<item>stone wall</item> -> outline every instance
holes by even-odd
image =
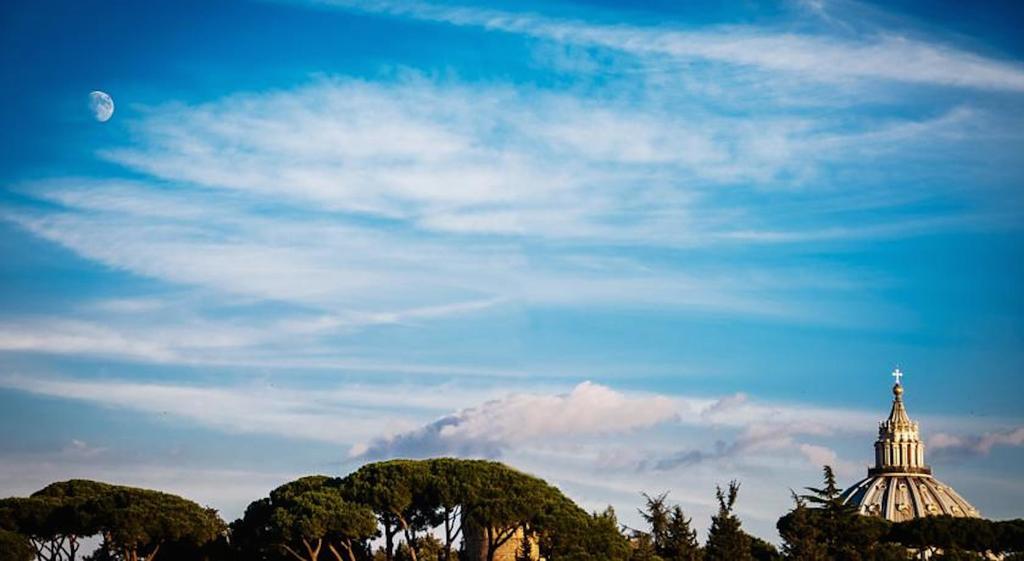
[[[533,561],[542,561],[539,553],[539,549],[535,539],[528,537],[520,527],[511,538],[499,547],[494,556],[494,561],[515,561],[520,558],[523,549],[524,543],[528,544],[529,558]],[[484,528],[464,518],[463,523],[463,544],[465,560],[470,561],[487,561],[487,541]]]

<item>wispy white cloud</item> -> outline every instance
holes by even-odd
[[[421,81],[394,86],[344,81],[273,94],[232,98],[199,107],[167,108],[147,118],[140,131],[143,148],[108,150],[107,158],[165,179],[324,205],[333,209],[408,220],[423,226],[454,231],[563,237],[601,231],[600,213],[620,211],[614,191],[624,182],[657,178],[642,164],[690,162],[690,173],[710,174],[767,173],[732,155],[695,129],[661,124],[657,115],[638,116],[605,110],[604,118],[575,98],[504,88],[481,90],[453,85],[440,87]],[[617,162],[634,168],[617,170],[608,164]]]
[[[683,270],[621,257],[614,267],[604,267],[585,250],[565,249],[536,253],[515,243],[467,238],[451,240],[303,215],[269,218],[242,208],[206,209],[202,220],[189,219],[192,206],[203,206],[190,190],[174,197],[182,212],[165,221],[124,210],[125,205],[96,209],[113,195],[100,185],[77,189],[74,197],[63,197],[50,187],[36,191],[70,206],[58,212],[17,211],[7,217],[40,237],[60,244],[92,260],[139,275],[234,296],[291,303],[321,311],[316,317],[279,318],[275,329],[327,331],[397,323],[413,323],[447,316],[486,312],[510,303],[549,305],[611,304],[666,305],[718,313],[738,313],[803,321],[820,321],[792,301],[792,287],[803,286],[826,293],[858,289],[862,281],[800,269],[774,271],[697,269]],[[163,193],[150,200],[151,190],[137,184],[129,193],[119,186],[116,196],[130,198],[141,207],[160,206]]]
[[[303,390],[256,382],[238,385],[194,385],[95,379],[90,380],[11,374],[4,374],[0,379],[0,387],[138,412],[156,417],[165,415],[225,432],[240,434],[265,434],[349,445],[369,438],[382,430],[401,430],[411,428],[421,411],[444,411],[454,404],[474,402],[494,394],[495,389],[470,391],[438,386],[446,391],[442,397],[412,391],[399,387],[349,385],[327,389]],[[401,403],[403,412],[396,411]],[[409,397],[395,397],[400,393]]]
[[[726,115],[700,108],[682,113],[678,105],[514,87],[431,81],[416,77],[375,83],[331,78],[285,91],[240,94],[203,104],[155,106],[136,125],[136,143],[102,151],[102,156],[141,175],[141,179],[59,178],[19,185],[19,193],[51,205],[3,208],[3,216],[31,233],[113,269],[228,298],[284,303],[304,310],[258,323],[217,321],[245,350],[276,338],[309,349],[325,336],[376,326],[417,323],[473,314],[500,313],[504,306],[620,306],[655,307],[806,322],[871,323],[870,314],[842,310],[848,292],[882,284],[877,279],[814,267],[732,263],[722,266],[644,258],[637,248],[724,252],[751,245],[819,243],[912,235],[968,225],[975,219],[961,212],[904,216],[898,222],[863,213],[841,186],[817,184],[852,158],[900,157],[916,143],[933,143],[951,129],[960,130],[978,114],[961,108],[923,119],[893,118],[863,129],[842,121],[778,114],[759,117]],[[71,354],[84,332],[92,330],[93,352],[167,361],[199,356],[176,338],[148,337],[134,325],[109,317],[113,309],[82,310],[81,325],[58,325],[52,334],[7,333],[6,348]],[[879,210],[912,203],[925,194],[868,182],[855,193]],[[600,265],[608,247],[621,249],[614,267]],[[188,317],[179,327],[203,333],[202,322]],[[759,210],[765,196],[775,202],[773,213]]]
[[[330,344],[332,338],[349,334],[354,327],[370,325],[367,321],[349,321],[342,317],[318,314],[285,314],[284,318],[271,314],[269,319],[246,319],[242,313],[238,318],[227,311],[224,318],[216,319],[168,314],[165,304],[152,309],[148,300],[139,308],[137,302],[103,301],[82,307],[89,311],[100,310],[107,314],[87,319],[47,316],[20,316],[0,320],[0,352],[26,354],[56,355],[193,367],[256,368],[260,371],[309,371],[414,375],[430,379],[469,378],[519,379],[535,374],[522,368],[440,361],[433,359],[415,359],[410,355],[402,359]],[[577,376],[572,370],[564,372],[549,372],[548,377],[561,379]],[[389,312],[380,322],[410,321]],[[426,312],[418,318],[437,317]]]
[[[827,167],[938,142],[948,130],[963,136],[969,122],[982,117],[963,107],[922,119],[891,119],[860,129],[847,121],[781,114],[732,116],[709,111],[691,103],[632,102],[606,98],[589,99],[535,89],[428,82],[420,78],[388,83],[333,80],[289,91],[235,96],[197,106],[165,106],[152,111],[137,127],[137,146],[104,150],[105,158],[167,181],[188,183],[272,200],[402,221],[416,228],[444,232],[651,245],[689,246],[730,239],[737,218],[762,227],[782,226],[750,215],[743,204],[723,207],[714,203],[712,187],[756,185],[758,190],[813,185],[824,180]],[[63,190],[50,196],[65,205],[131,211],[132,199],[107,190],[104,197]],[[799,229],[786,236],[763,241],[799,241]],[[175,204],[164,204],[159,212],[188,212]],[[704,212],[711,204],[716,208],[715,218]]]
[[[785,30],[744,26],[724,26],[713,29],[690,30],[620,24],[615,25],[556,19],[537,14],[526,14],[422,2],[320,0],[313,3],[356,10],[519,34],[556,42],[615,49],[640,56],[669,57],[684,61],[702,60],[775,72],[794,73],[805,79],[820,80],[868,79],[1009,91],[1024,92],[1024,67],[1015,61],[993,58],[943,43],[919,39],[910,35],[878,32],[867,36],[843,37],[789,32]]]
[[[94,311],[102,313],[123,314],[132,314],[152,312],[163,309],[167,306],[167,302],[159,298],[152,297],[140,298],[135,298],[128,297],[124,298],[113,298],[97,301],[84,303],[82,308],[87,311]]]
[[[54,318],[43,320],[35,318],[29,322],[8,322],[0,327],[0,351],[27,352],[41,352],[45,353],[102,356],[112,356],[158,362],[176,359],[176,353],[165,345],[146,336],[142,337],[123,333],[99,325],[78,321]]]

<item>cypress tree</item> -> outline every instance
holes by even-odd
[[[841,492],[837,484],[834,472],[831,466],[826,465],[823,469],[825,486],[821,488],[806,488],[811,494],[802,497],[807,501],[817,506],[820,514],[819,519],[819,528],[830,558],[847,559],[852,552],[848,551],[847,535],[851,530],[857,513],[852,505],[845,504],[840,498]]]
[[[820,531],[812,518],[812,512],[806,507],[806,501],[794,493],[793,497],[795,504],[794,509],[786,516],[779,520],[777,525],[780,535],[783,539],[782,552],[785,558],[792,561],[829,561],[828,552]]]
[[[645,493],[641,493],[645,500],[645,508],[638,511],[651,529],[650,534],[652,545],[658,555],[664,557],[664,553],[669,537],[670,511],[666,503],[668,493],[666,492],[652,497]]]
[[[731,481],[726,492],[716,486],[716,495],[719,505],[719,512],[712,517],[712,521],[705,550],[705,561],[753,561],[749,536],[741,528],[741,522],[733,512],[739,489],[739,482]]]
[[[696,531],[691,528],[691,519],[686,517],[681,507],[677,505],[672,508],[666,530],[666,542],[663,548],[659,553],[666,561],[700,561],[702,554],[696,535]]]
[[[825,546],[828,559],[838,561],[877,561],[898,558],[903,554],[887,544],[880,543],[888,528],[888,523],[881,519],[859,515],[855,507],[841,500],[841,491],[837,485],[835,475],[830,466],[823,466],[825,487],[819,488],[806,488],[811,494],[802,497],[817,508],[808,509],[811,523],[816,526],[819,533],[819,542]]]

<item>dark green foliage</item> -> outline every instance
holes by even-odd
[[[811,493],[802,497],[816,508],[817,525],[820,531],[820,536],[824,543],[829,557],[839,560],[857,559],[855,549],[856,545],[851,543],[848,534],[851,530],[850,525],[858,515],[854,507],[843,502],[840,498],[842,491],[837,485],[836,478],[831,466],[823,466],[825,486],[821,488],[806,488]]]
[[[441,561],[448,561],[454,557],[453,549],[462,533],[462,521],[463,505],[468,503],[474,487],[479,483],[472,466],[464,461],[448,458],[429,460],[430,481],[428,493],[429,501],[437,507],[437,519],[442,535]]]
[[[808,522],[816,528],[816,540],[825,546],[827,559],[837,561],[886,561],[905,558],[905,552],[881,543],[889,531],[889,523],[879,518],[863,516],[859,515],[853,506],[844,503],[841,499],[841,489],[838,488],[833,470],[830,466],[823,466],[825,487],[819,488],[808,488],[809,494],[801,497],[816,508],[807,509],[804,523]],[[780,519],[780,532],[784,522]]]
[[[811,494],[804,497],[794,497],[796,502],[794,509],[778,520],[777,527],[783,539],[782,551],[786,559],[798,561],[904,561],[911,557],[931,556],[934,560],[971,560],[985,558],[990,555],[1006,555],[1008,560],[1024,546],[1024,521],[1016,520],[995,522],[983,519],[931,516],[894,524],[877,517],[862,516],[839,499],[840,494],[832,471],[827,465],[824,469],[825,485],[821,488],[809,488]],[[813,504],[817,508],[809,508],[807,503]]]
[[[72,479],[65,481],[53,483],[30,495],[34,498],[44,497],[61,500],[76,499],[88,499],[98,497],[118,488],[118,486],[91,480]]]
[[[637,510],[650,529],[650,537],[654,548],[663,558],[669,533],[670,510],[667,504],[667,491],[653,497],[645,493],[641,494],[645,501],[645,507]]]
[[[432,534],[427,534],[418,540],[417,545],[417,555],[419,561],[442,561],[444,557],[444,543]]]
[[[741,524],[738,518],[733,512],[739,489],[739,482],[732,481],[724,492],[720,487],[716,487],[716,495],[719,505],[719,511],[712,518],[712,522],[704,552],[706,561],[752,561],[751,544],[750,538],[741,528]]]
[[[76,558],[81,537],[97,534],[99,530],[93,515],[82,508],[84,501],[88,500],[86,496],[48,496],[37,493],[30,498],[10,498],[0,501],[0,526],[16,531],[28,538],[33,551],[42,561],[51,561],[72,560]]]
[[[72,480],[52,484],[26,498],[6,499],[0,503],[0,519],[28,538],[37,556],[46,561],[75,560],[79,539],[84,536],[103,535],[103,546],[96,558],[116,556],[125,561],[152,560],[165,544],[183,544],[198,547],[214,539],[224,531],[224,525],[215,512],[180,497],[155,491],[113,485],[88,480]]]
[[[365,541],[376,534],[376,523],[373,513],[367,506],[346,501],[339,480],[321,476],[309,476],[285,484],[271,491],[270,496],[250,504],[241,520],[232,525],[232,536],[244,556],[254,559],[275,560],[288,556],[305,561],[317,561],[323,553],[338,560],[356,561],[358,553],[366,549]]]
[[[393,553],[395,561],[412,561],[414,553],[410,547],[404,542],[401,542],[396,545],[394,553]]]
[[[792,561],[828,561],[828,554],[827,547],[812,512],[807,508],[805,500],[793,494],[795,505],[791,512],[779,519],[777,526],[779,533],[783,540],[782,553],[785,558]]]
[[[31,561],[36,554],[27,537],[18,533],[0,528],[0,561]]]
[[[751,555],[755,561],[782,561],[783,557],[775,546],[768,542],[757,537],[748,534],[750,542]]]
[[[155,491],[126,487],[114,486],[103,493],[83,503],[82,507],[100,529],[107,548],[119,554],[125,561],[152,560],[165,542],[176,542],[198,546],[213,540],[225,530],[224,524],[214,510],[204,508],[193,502],[177,496]]]
[[[383,529],[385,540],[385,554],[388,560],[394,559],[394,540],[397,535],[404,535],[406,543],[414,545],[420,532],[439,523],[436,490],[431,487],[432,476],[429,464],[425,461],[393,460],[366,465],[344,479],[340,485],[348,500],[366,505],[372,509]],[[416,561],[416,547],[410,547],[409,551],[412,561]]]
[[[72,561],[82,537],[97,535],[104,539],[102,547],[83,561],[151,561],[156,557],[168,561],[319,561],[325,557],[333,561],[451,561],[468,557],[453,550],[466,526],[483,539],[478,555],[491,559],[500,546],[515,538],[517,559],[525,561],[537,554],[554,561],[908,561],[908,549],[937,561],[972,561],[1000,556],[1006,561],[1024,561],[1024,520],[995,521],[937,516],[892,525],[878,518],[862,516],[841,502],[833,471],[825,467],[823,487],[810,489],[776,525],[783,540],[781,553],[768,543],[745,533],[734,511],[739,485],[734,482],[716,493],[719,504],[703,551],[698,545],[691,523],[680,507],[667,505],[667,495],[645,496],[643,515],[652,532],[636,532],[627,541],[611,508],[590,515],[545,481],[492,461],[437,459],[421,461],[400,460],[367,465],[343,479],[320,476],[304,477],[278,487],[267,496],[250,504],[243,518],[233,523],[229,535],[215,512],[175,495],[84,480],[55,483],[26,498],[0,499],[0,561]],[[391,540],[371,555],[370,538],[379,536],[378,525],[390,525]]]
[[[900,544],[913,549],[932,553],[942,551],[943,558],[951,559],[973,559],[978,555],[994,554],[1010,555],[1024,551],[1024,520],[992,521],[983,519],[961,518],[946,516],[932,516],[894,524],[885,539],[889,542]]]
[[[1020,519],[995,522],[995,533],[997,536],[997,550],[1006,553],[1012,552],[1020,556],[1024,556],[1024,520]]]
[[[538,537],[540,553],[546,557],[561,558],[579,558],[587,556],[591,517],[570,500],[553,491],[548,499],[542,511],[532,520],[530,528],[532,534]]]
[[[50,561],[58,559],[57,555],[61,555],[64,548],[63,532],[57,521],[56,511],[61,507],[60,502],[52,499],[11,497],[0,501],[0,528],[17,533],[26,538],[34,554],[44,561]]]
[[[366,465],[342,480],[341,485],[350,500],[363,502],[372,508],[385,533],[384,558],[395,558],[395,537],[402,536],[411,560],[420,561],[427,530],[437,527],[442,538],[441,560],[453,559],[452,545],[468,531],[480,537],[483,556],[491,559],[495,552],[521,532],[530,537],[537,552],[550,559],[595,559],[622,560],[628,555],[628,545],[619,532],[613,513],[590,516],[559,491],[540,479],[491,461],[442,458],[422,461],[398,460]]]
[[[643,493],[646,506],[638,511],[650,528],[649,538],[657,555],[666,561],[699,561],[702,557],[702,553],[696,537],[696,533],[691,526],[691,519],[687,518],[681,508],[677,505],[670,507],[667,503],[668,492],[653,496]]]
[[[239,559],[232,547],[225,532],[212,541],[199,545],[182,542],[167,542],[161,547],[158,561],[244,561]]]
[[[668,523],[667,532],[665,542],[658,553],[667,561],[700,561],[704,556],[697,541],[696,532],[691,526],[691,519],[686,517],[681,507],[677,505],[672,508]]]
[[[83,558],[83,561],[120,561],[120,557],[105,544],[101,544],[99,548]]]
[[[495,462],[477,465],[482,477],[473,495],[463,508],[468,523],[485,531],[487,548],[487,560],[492,559],[495,552],[521,529],[531,534],[553,536],[543,541],[548,547],[547,555],[567,555],[571,552],[579,553],[584,544],[574,537],[586,533],[589,522],[587,514],[559,491],[540,479],[512,469]]]
[[[591,558],[614,561],[629,559],[631,550],[628,541],[620,532],[617,518],[614,509],[609,506],[604,512],[595,513],[591,516],[585,542],[588,548],[588,552]]]
[[[632,551],[628,561],[663,561],[661,557],[657,555],[653,539],[650,534],[642,532],[636,532],[631,540]]]
[[[585,551],[583,554],[574,556],[546,556],[547,559],[576,559],[600,561],[624,561],[630,557],[630,547],[627,539],[614,527],[610,524],[606,514],[595,514],[591,519],[587,529],[586,537],[582,544]]]
[[[615,512],[610,507],[601,513],[587,514],[570,500],[559,493],[550,498],[548,505],[531,527],[531,533],[539,539],[539,554],[548,559],[625,561],[630,555],[630,545],[624,536],[620,533]]]

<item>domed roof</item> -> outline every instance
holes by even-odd
[[[949,515],[957,517],[980,517],[980,513],[950,487],[942,483],[930,475],[918,474],[886,474],[869,476],[848,489],[842,495],[844,502],[857,506],[861,514],[879,516],[894,522],[898,522],[931,515]]]
[[[900,381],[902,374],[898,369],[892,373],[898,379],[893,388],[893,404],[888,419],[879,424],[879,437],[875,444],[875,466],[868,470],[868,477],[846,490],[842,495],[843,502],[856,506],[861,514],[879,516],[894,522],[898,522],[930,515],[949,515],[957,517],[980,517],[980,513],[950,487],[940,482],[931,475],[931,468],[924,463],[924,444],[920,438],[918,424],[910,420],[903,403],[904,389]]]

